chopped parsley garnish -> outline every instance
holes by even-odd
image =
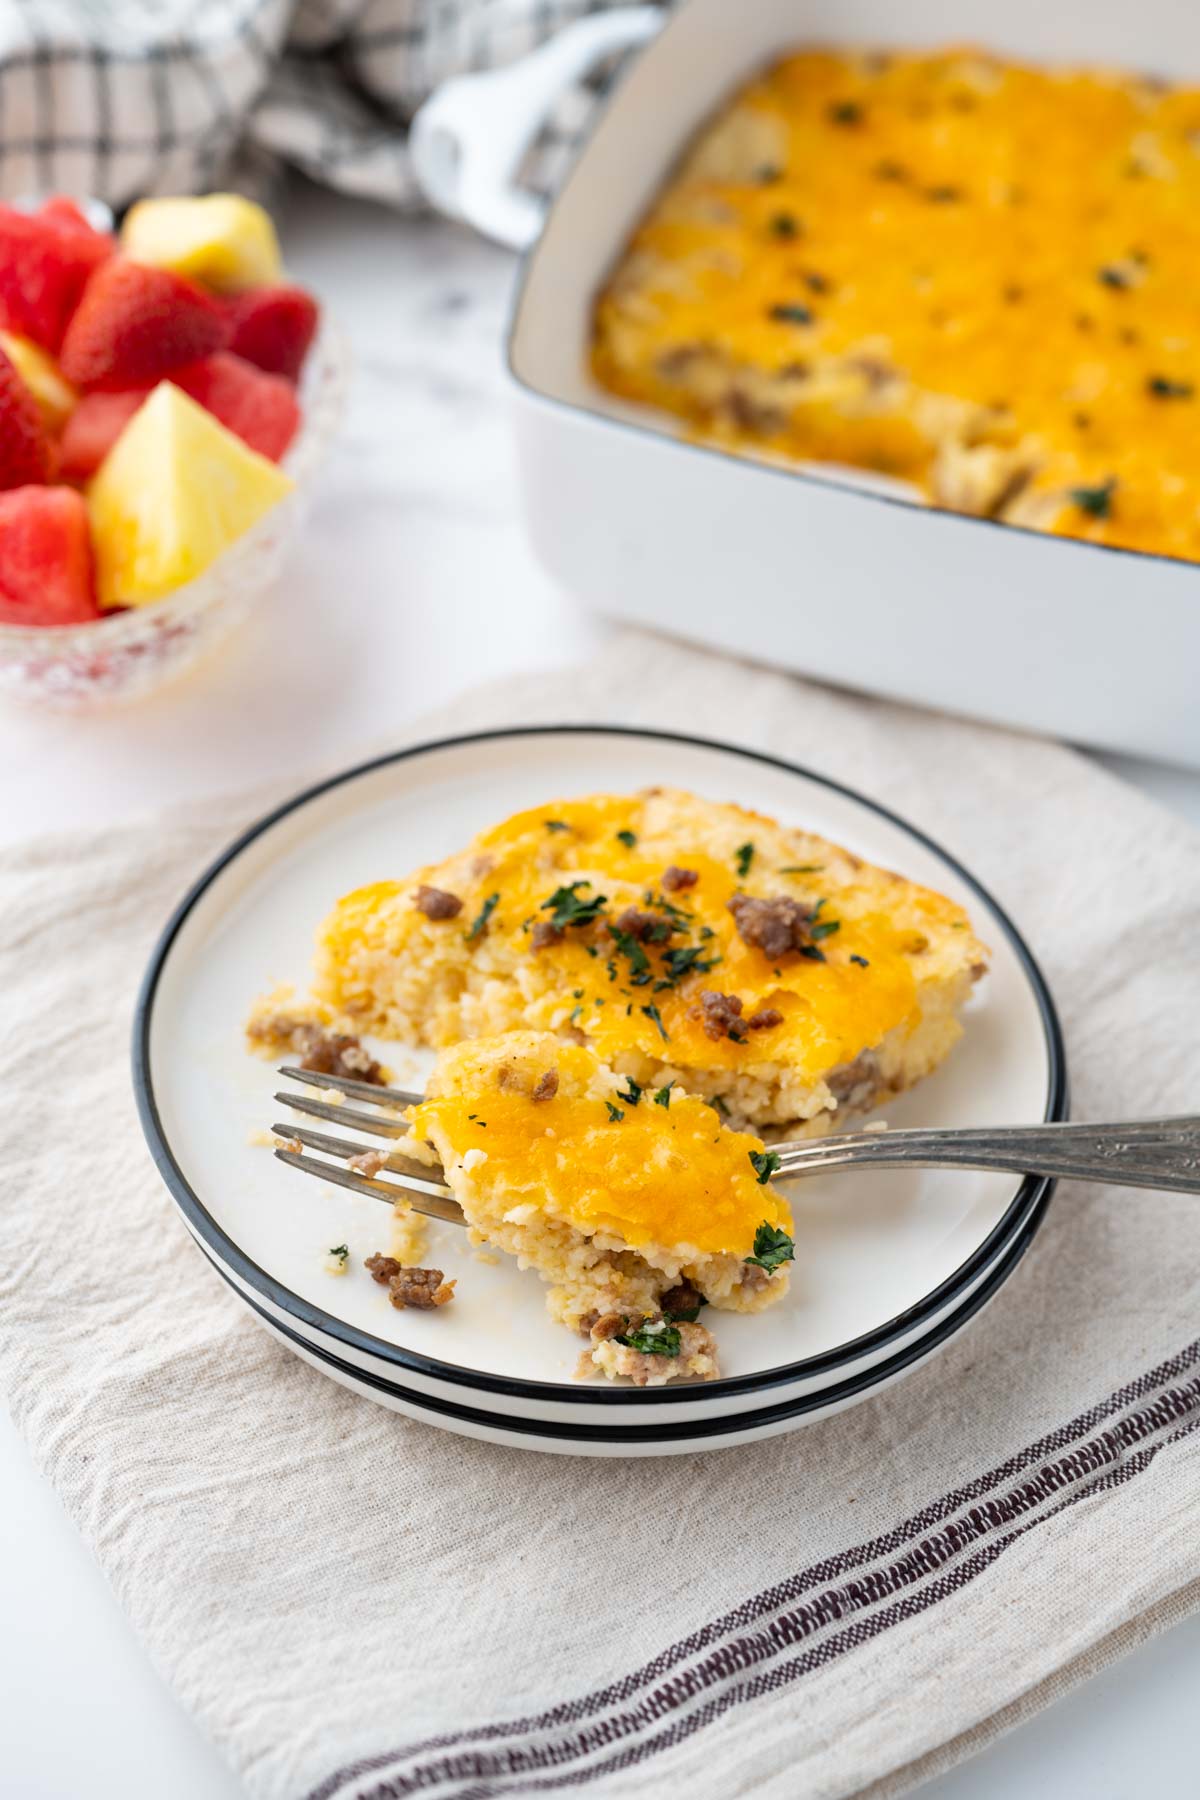
[[[610,1121],[615,1122],[620,1122],[626,1116],[623,1110],[610,1101],[605,1101]]]
[[[777,182],[781,179],[783,171],[779,166],[772,164],[763,164],[755,169],[753,176],[754,181],[762,185],[769,185]]]
[[[576,989],[572,991],[572,997],[575,999],[582,999],[584,995],[584,989]]]
[[[805,326],[812,325],[815,321],[815,316],[810,308],[801,303],[792,302],[776,304],[770,307],[768,316],[775,322],[790,323]]]
[[[635,1107],[639,1104],[643,1091],[641,1086],[630,1077],[627,1080],[626,1090],[617,1090],[617,1098],[626,1102],[631,1106]]]
[[[824,952],[813,943],[799,945],[798,952],[804,958],[822,963],[827,961]]]
[[[630,933],[610,924],[610,930],[618,953],[626,957],[629,963],[629,978],[632,985],[646,985],[651,979],[649,960],[641,942]],[[615,979],[616,971],[615,964],[609,963],[610,979]]]
[[[845,127],[855,127],[862,123],[864,115],[862,106],[854,100],[844,100],[831,105],[828,110],[828,117],[833,124]]]
[[[727,1104],[720,1095],[713,1095],[708,1103],[726,1119],[730,1116],[730,1110]]]
[[[1159,375],[1149,377],[1146,384],[1147,390],[1152,397],[1164,399],[1189,399],[1193,397],[1194,389],[1191,383],[1179,381]]]
[[[1069,491],[1069,496],[1074,505],[1089,516],[1101,520],[1110,518],[1112,513],[1112,500],[1116,485],[1116,478],[1111,478],[1102,484],[1094,487],[1077,487]]]
[[[645,890],[643,897],[644,904],[664,913],[666,919],[676,930],[687,931],[693,922],[693,915],[670,901],[660,894],[656,894],[651,890]],[[669,931],[654,934],[657,942],[669,935]]]
[[[662,1107],[666,1110],[670,1109],[671,1092],[675,1082],[671,1081],[654,1093],[654,1104]]]
[[[1105,286],[1115,290],[1127,290],[1131,285],[1131,280],[1128,272],[1115,265],[1105,265],[1098,270],[1098,280]]]
[[[778,872],[789,874],[806,874],[820,872],[824,869],[824,865],[814,864],[781,866]]]
[[[749,1159],[755,1170],[759,1185],[765,1185],[773,1174],[777,1172],[781,1165],[780,1153],[773,1151],[749,1152]],[[755,1248],[757,1252],[758,1245],[756,1240]]]
[[[647,1321],[637,1328],[625,1334],[618,1334],[615,1341],[624,1346],[643,1353],[677,1357],[681,1349],[681,1334],[676,1326],[662,1322]]]
[[[783,1264],[794,1259],[794,1241],[785,1231],[764,1221],[756,1231],[754,1241],[754,1254],[744,1259],[748,1263],[761,1267],[771,1274]]]
[[[779,212],[772,216],[769,222],[769,229],[772,235],[781,240],[789,240],[794,239],[799,235],[796,218],[789,212]]]
[[[494,893],[485,900],[479,913],[471,925],[469,930],[466,934],[466,942],[472,942],[484,933],[490,918],[499,902],[500,897],[498,893]]]
[[[824,921],[813,925],[810,929],[810,937],[814,942],[818,942],[837,932],[840,928],[840,921]]]
[[[627,829],[616,832],[616,837],[627,849],[631,850],[636,846],[637,840],[635,833],[630,830]]]
[[[669,1041],[669,1035],[663,1023],[658,1006],[653,1003],[641,1006],[640,1010],[645,1015],[655,1024],[664,1041]]]
[[[487,1122],[483,1120],[477,1115],[473,1113],[468,1115],[468,1120],[476,1123],[480,1128],[487,1129]]]
[[[702,945],[674,948],[664,954],[665,979],[656,984],[658,988],[675,986],[688,973],[704,973],[716,966],[721,961],[719,957],[704,958]]]
[[[566,822],[556,819],[546,819],[544,822],[545,828],[552,833],[567,831],[571,829],[570,825]]]
[[[331,1257],[344,1262],[348,1259],[349,1253],[348,1244],[344,1243],[330,1248],[327,1254]]]
[[[568,1023],[574,1025],[582,1015],[583,1008],[582,1005],[576,1005],[572,1010],[569,1016]]]
[[[577,890],[591,885],[587,880],[580,880],[558,888],[547,900],[541,903],[540,910],[551,910],[551,924],[561,929],[584,926],[593,922],[599,915],[606,904],[607,897],[602,894],[595,895],[589,900],[580,900],[577,896]]]
[[[852,953],[849,957],[850,962],[865,968],[869,966],[868,959],[856,953]]]
[[[748,872],[755,854],[755,847],[752,841],[748,841],[739,847],[735,853],[735,864],[739,878],[744,878]]]

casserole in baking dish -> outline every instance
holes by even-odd
[[[598,50],[645,37],[656,23],[648,8],[600,15],[577,26],[577,55],[560,39],[519,68],[455,83],[432,101],[416,138],[419,168],[439,203],[512,242],[536,240],[523,272],[509,343],[521,477],[532,542],[550,573],[584,602],[616,615],[847,685],[1085,741],[1200,765],[1200,711],[1194,702],[1200,657],[1200,572],[1188,561],[931,508],[908,480],[820,462],[784,467],[692,441],[686,421],[601,387],[589,366],[595,308],[631,237],[700,131],[739,90],[797,48],[826,44],[857,50],[936,52],[952,36],[1026,65],[1110,67],[1200,85],[1200,19],[1167,0],[1151,0],[1136,10],[1015,0],[1000,13],[982,0],[961,0],[950,20],[937,0],[741,0],[685,0],[617,86],[544,222],[529,197],[512,191],[520,153],[569,75]],[[1146,395],[1152,420],[1178,419],[1175,396]],[[1099,304],[1138,296],[1096,283]],[[1071,485],[1105,488],[1109,470]],[[1173,369],[1144,371],[1174,382]]]
[[[786,57],[745,88],[706,125],[638,228],[598,301],[592,363],[597,380],[616,394],[669,410],[706,441],[795,463],[831,461],[904,478],[936,505],[1106,544],[1200,560],[1200,310],[1200,91],[1119,72],[1015,63],[971,48],[912,53],[804,51]]]

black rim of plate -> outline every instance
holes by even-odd
[[[489,1412],[409,1389],[341,1358],[322,1345],[314,1344],[249,1298],[206,1250],[218,1274],[265,1326],[321,1366],[362,1384],[375,1396],[391,1395],[414,1409],[421,1423],[441,1427],[449,1420],[517,1434],[532,1448],[538,1439],[589,1446],[604,1444],[638,1446],[714,1440],[712,1447],[722,1448],[721,1440],[746,1431],[788,1423],[812,1412],[851,1406],[877,1388],[901,1376],[958,1334],[1004,1285],[1020,1261],[1036,1233],[1051,1195],[1046,1191],[1031,1206],[1024,1223],[991,1272],[959,1307],[930,1331],[890,1357],[827,1388],[763,1408],[727,1413],[714,1418],[643,1425],[601,1425],[551,1420],[536,1420],[501,1412]],[[692,1398],[702,1397],[705,1389],[693,1383],[689,1391]],[[655,1398],[663,1399],[663,1390],[653,1390]]]
[[[243,1253],[207,1209],[175,1160],[159,1113],[150,1070],[150,1038],[156,994],[176,939],[203,896],[250,845],[284,819],[326,793],[398,763],[482,744],[556,736],[626,738],[672,743],[731,756],[778,770],[834,792],[881,817],[938,857],[989,910],[1007,939],[1033,991],[1043,1029],[1049,1068],[1045,1120],[1056,1121],[1067,1117],[1068,1092],[1065,1053],[1060,1023],[1047,984],[1030,950],[1006,913],[977,879],[934,840],[887,807],[825,775],[767,753],[701,736],[630,726],[570,723],[508,727],[426,741],[360,763],[301,791],[241,833],[194,883],[167,923],[151,955],[137,1001],[132,1032],[132,1076],[140,1122],[156,1168],[196,1235],[245,1283],[302,1324],[355,1351],[413,1374],[516,1399],[612,1406],[683,1403],[696,1399],[695,1388],[648,1390],[510,1377],[439,1361],[352,1326],[295,1293]],[[867,1333],[822,1354],[744,1376],[724,1377],[705,1385],[704,1393],[726,1397],[832,1372],[912,1331],[963,1292],[1018,1226],[1031,1204],[1051,1193],[1054,1182],[1032,1175],[1021,1182],[1000,1220],[964,1262],[918,1302]]]

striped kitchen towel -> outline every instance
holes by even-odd
[[[190,881],[269,795],[13,848],[0,855],[0,1084],[8,1100],[0,1220],[0,1386],[32,1450],[98,1557],[150,1654],[259,1800],[468,1800],[577,1793],[621,1800],[892,1797],[969,1752],[1200,1602],[1200,1292],[1194,1199],[1062,1183],[1033,1246],[999,1297],[937,1357],[888,1390],[790,1435],[706,1455],[605,1462],[521,1452],[453,1436],[372,1405],[300,1361],[232,1298],[181,1227],[142,1142],[129,1083],[127,1038],[137,981],[161,922]],[[1200,964],[1196,951],[1200,836],[1066,748],[791,680],[638,635],[622,635],[584,670],[536,674],[460,700],[407,738],[574,716],[683,730],[712,721],[750,745],[825,771],[904,811],[965,858],[1027,933],[1061,1008],[1077,1116],[1099,1118],[1195,1110]]]
[[[96,5],[93,0],[26,0],[0,7],[0,196],[54,192],[96,196],[118,210],[142,195],[195,192],[224,186],[261,187],[282,163],[343,191],[411,209],[423,204],[409,165],[405,137],[408,121],[433,88],[453,75],[509,62],[581,15],[617,4],[619,0],[204,0],[156,0],[155,4]],[[590,109],[587,90],[565,94],[531,160],[530,183],[544,190],[553,185]]]

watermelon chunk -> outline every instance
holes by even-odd
[[[81,495],[67,487],[26,486],[0,493],[0,622],[26,626],[65,626],[91,622],[101,617],[95,599],[94,570],[87,507]]]
[[[250,447],[276,463],[283,457],[299,426],[302,415],[290,382],[278,376],[268,374],[233,354],[218,352],[171,373],[170,379]]]
[[[83,395],[69,416],[60,439],[59,475],[65,480],[83,482],[95,473],[125,426],[151,390],[148,385],[136,388],[109,392],[99,391]]]
[[[93,272],[114,253],[113,239],[92,229],[68,204],[52,202],[40,214],[30,215],[0,204],[0,325],[57,354],[68,323]]]

